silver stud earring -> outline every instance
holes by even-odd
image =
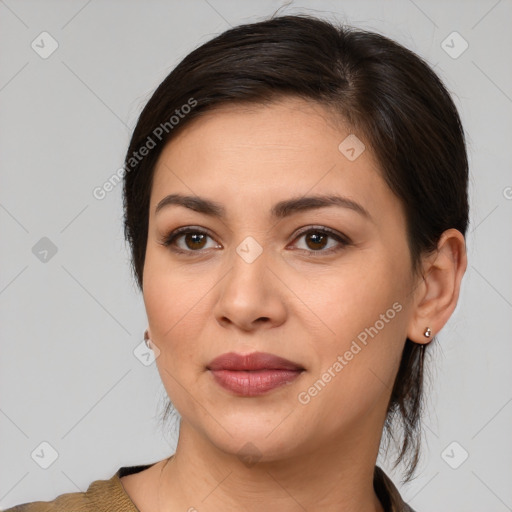
[[[429,328],[431,327],[427,327],[424,332],[424,336],[427,338],[430,338],[432,333],[431,329]]]
[[[144,340],[146,344],[146,345],[150,350],[151,348],[149,344],[149,336],[147,328],[144,332]]]

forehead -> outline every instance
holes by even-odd
[[[311,153],[316,149],[323,151],[334,142],[336,150],[338,144],[336,142],[343,133],[350,131],[343,120],[331,110],[319,103],[293,97],[287,97],[267,103],[244,103],[222,104],[207,110],[191,121],[167,145],[166,150],[178,145],[182,148],[193,146],[203,154],[208,151],[219,152],[230,148],[261,149],[268,153],[289,150],[294,153]],[[324,139],[324,144],[319,146],[319,139]],[[199,147],[198,138],[202,138]]]
[[[269,196],[299,195],[311,192],[322,194],[334,192],[356,198],[367,208],[372,204],[377,208],[383,208],[393,195],[383,180],[377,163],[371,151],[350,128],[323,105],[296,98],[288,98],[274,103],[259,105],[238,104],[218,107],[191,121],[164,148],[156,165],[151,200],[152,207],[166,195],[175,192],[218,198],[242,197],[246,203],[262,204],[261,199],[267,200]],[[345,139],[361,143],[355,150],[365,149],[356,159],[347,159]]]

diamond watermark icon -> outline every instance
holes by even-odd
[[[156,345],[151,341],[150,344],[151,349],[147,346],[144,340],[137,345],[133,351],[134,356],[145,366],[149,366],[160,356],[160,351]]]
[[[53,447],[49,442],[43,441],[31,452],[31,457],[42,469],[46,469],[50,467],[57,459],[59,455],[57,451]]]
[[[248,236],[240,243],[236,249],[236,251],[243,260],[247,263],[251,263],[255,261],[262,253],[263,249],[259,243],[252,237]]]
[[[43,263],[47,263],[57,253],[58,249],[56,245],[47,237],[42,237],[32,248],[32,253]]]
[[[244,465],[250,468],[257,464],[262,457],[261,451],[251,442],[247,442],[237,453],[238,457]]]
[[[457,469],[468,459],[469,454],[458,442],[454,441],[443,450],[441,454],[441,458],[453,469]]]
[[[47,59],[56,51],[59,46],[57,41],[52,35],[45,31],[43,31],[32,41],[31,46],[34,51],[43,59]]]
[[[355,161],[366,149],[364,144],[355,134],[350,134],[339,144],[338,149],[349,161]]]
[[[466,51],[469,46],[468,42],[464,39],[460,33],[454,31],[447,36],[441,43],[441,48],[453,59],[457,59]]]

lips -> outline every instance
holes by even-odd
[[[220,356],[211,361],[207,368],[214,371],[219,370],[247,371],[268,370],[305,370],[301,366],[286,359],[270,354],[257,352],[243,355],[231,352]]]
[[[214,359],[207,367],[217,384],[239,396],[257,396],[268,392],[294,380],[305,370],[302,366],[286,359],[271,354],[258,352],[244,355],[231,352],[222,355]]]

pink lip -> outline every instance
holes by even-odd
[[[297,364],[283,358],[267,353],[254,353],[243,355],[231,352],[222,355],[211,361],[207,368],[211,372],[217,383],[226,389],[240,396],[255,396],[263,394],[292,381],[301,374],[304,368]]]

